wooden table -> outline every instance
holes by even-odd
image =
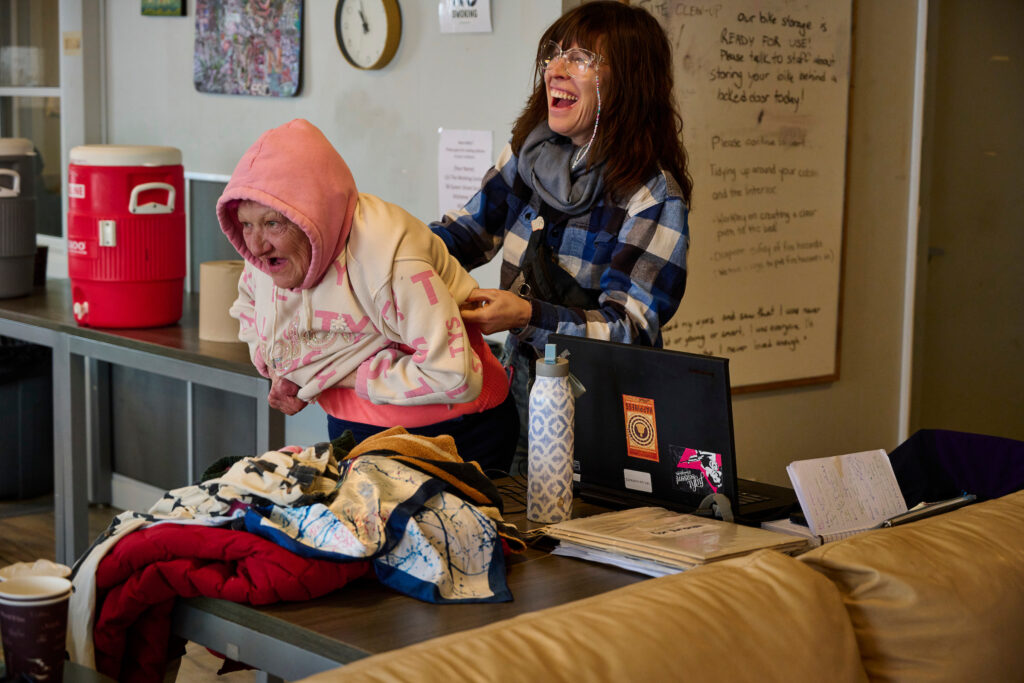
[[[259,608],[208,598],[180,599],[173,613],[174,633],[264,671],[270,679],[296,680],[375,654],[613,590],[647,577],[613,567],[549,554],[545,549],[531,548],[524,554],[509,558],[507,578],[514,600],[506,603],[435,605],[409,598],[381,585],[373,578],[362,578],[323,598],[302,603],[285,603]],[[525,513],[505,514],[506,519],[525,529],[535,525],[525,522]],[[582,515],[604,509],[577,503],[575,512]]]
[[[103,391],[87,380],[90,363],[105,362],[183,380],[188,388],[189,463],[192,459],[192,386],[196,384],[256,398],[256,439],[257,453],[282,445],[284,416],[268,407],[265,399],[270,383],[253,369],[245,344],[204,341],[198,338],[198,294],[184,294],[183,316],[178,324],[157,328],[133,329],[103,329],[79,327],[73,320],[69,280],[48,280],[45,286],[24,297],[0,300],[0,335],[50,347],[52,351],[54,430],[54,477],[56,560],[70,565],[88,546],[87,511],[87,465],[102,460],[106,423],[98,414],[103,405],[97,393]]]

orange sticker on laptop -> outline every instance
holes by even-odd
[[[627,446],[627,454],[631,457],[654,461],[659,461],[654,401],[650,399],[626,395],[622,395],[624,411],[625,427]]]

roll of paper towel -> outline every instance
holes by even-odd
[[[219,260],[200,263],[199,312],[199,338],[203,340],[222,342],[239,342],[239,322],[229,316],[229,308],[238,296],[238,282],[244,266],[244,260]]]

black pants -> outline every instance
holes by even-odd
[[[504,351],[501,359],[504,366],[511,369],[510,395],[513,396],[519,421],[519,430],[516,440],[516,446],[511,466],[510,473],[523,476],[527,476],[528,464],[529,402],[529,393],[532,385],[531,366],[535,361],[523,355],[514,349],[511,341],[506,341]]]
[[[519,420],[514,399],[511,392],[504,402],[498,406],[478,413],[468,414],[435,424],[412,428],[406,428],[409,433],[430,437],[447,434],[453,437],[459,455],[465,460],[475,460],[491,478],[506,475],[510,470],[520,429]],[[335,439],[347,429],[352,431],[357,444],[368,437],[385,430],[390,427],[348,421],[328,415],[328,430],[330,439]]]

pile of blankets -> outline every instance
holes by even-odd
[[[348,433],[333,442],[305,448],[291,447],[233,461],[219,476],[165,494],[147,513],[121,513],[75,565],[69,620],[69,648],[72,660],[121,681],[160,681],[169,658],[180,654],[183,643],[171,634],[170,614],[176,597],[208,596],[256,605],[321,597],[373,570],[378,580],[404,594],[434,603],[511,601],[505,578],[505,554],[526,549],[515,528],[503,522],[500,493],[475,463],[462,462],[450,437],[419,437],[397,426],[356,445]]]

